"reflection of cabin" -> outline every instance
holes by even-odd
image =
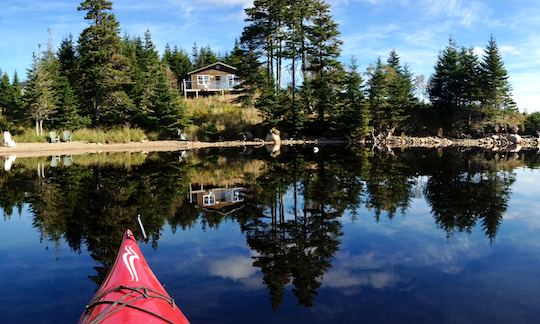
[[[221,62],[217,62],[195,70],[188,73],[187,79],[183,81],[182,87],[184,92],[184,96],[187,97],[189,93],[194,93],[197,98],[200,92],[209,93],[222,93],[229,92],[238,90],[235,87],[241,83],[237,76],[237,70],[236,68]]]
[[[244,201],[243,196],[244,188],[240,187],[228,188],[216,188],[199,184],[190,184],[189,198],[190,202],[197,205],[202,208],[218,210]]]

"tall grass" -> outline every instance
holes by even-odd
[[[37,135],[35,129],[31,128],[23,128],[22,131],[13,135],[13,138],[15,142],[29,143],[37,143],[41,142],[43,143],[48,141],[48,133],[45,132],[43,135]]]
[[[75,141],[85,141],[91,143],[122,143],[139,142],[147,139],[146,135],[142,129],[134,128],[125,127],[121,128],[115,128],[107,130],[99,129],[91,129],[85,128],[77,130],[73,133],[72,140]]]
[[[187,113],[193,124],[185,130],[190,139],[207,140],[215,140],[220,138],[227,139],[236,139],[241,131],[251,130],[255,125],[259,124],[263,121],[259,111],[253,108],[243,108],[238,105],[231,103],[234,96],[215,96],[203,98],[186,99]]]

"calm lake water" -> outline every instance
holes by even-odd
[[[159,154],[116,154],[7,160],[0,174],[0,323],[75,323],[115,259],[122,233],[127,228],[137,229],[136,216],[140,214],[150,238],[140,241],[141,248],[154,272],[192,323],[474,323],[537,323],[540,316],[540,157],[536,152],[517,153],[446,150],[411,150],[382,153],[369,150],[323,147],[316,154],[311,147],[293,148],[272,156],[266,149],[222,150]]]

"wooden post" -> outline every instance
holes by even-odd
[[[186,80],[183,80],[183,84],[184,98],[187,99],[187,93]]]

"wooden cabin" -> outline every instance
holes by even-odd
[[[184,96],[187,97],[189,93],[194,93],[197,98],[201,92],[210,94],[215,93],[219,93],[223,94],[226,92],[238,91],[235,87],[241,82],[237,76],[237,69],[220,61],[215,63],[211,64],[193,71],[189,72],[187,79],[183,81],[183,86]]]

